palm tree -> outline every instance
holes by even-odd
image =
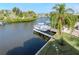
[[[21,11],[19,8],[15,7],[11,10],[16,14],[14,15],[18,15],[22,12]]]
[[[36,18],[36,13],[34,11],[30,10],[28,11],[23,13],[25,17]]]
[[[60,38],[62,38],[63,37],[62,32],[62,30],[64,26],[68,27],[71,31],[72,32],[74,28],[74,26],[76,22],[76,17],[73,13],[75,12],[70,8],[66,8],[65,4],[56,4],[53,8],[54,12],[51,12],[51,18],[50,16],[51,24],[52,27],[57,29],[59,31],[57,33]]]

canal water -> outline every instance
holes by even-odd
[[[37,22],[39,21],[32,21],[34,22],[24,23],[19,23],[7,24],[4,26],[0,26],[0,55],[6,55],[4,54],[11,55],[34,55],[46,42],[46,41],[40,38],[33,34],[33,25]],[[45,18],[41,18],[38,20],[42,19],[41,20]]]

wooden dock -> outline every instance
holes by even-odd
[[[34,31],[42,34],[46,36],[51,38],[53,36],[46,33],[36,29],[33,29]]]

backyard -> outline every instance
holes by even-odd
[[[75,55],[79,54],[79,37],[73,36],[69,35],[71,34],[64,33],[64,37],[63,41],[64,39],[63,43],[64,41],[64,46],[61,46],[59,43],[60,40],[51,39],[45,47],[40,51],[39,55]],[[56,49],[56,47],[57,47],[57,48]],[[58,49],[58,50],[57,51],[57,49]]]

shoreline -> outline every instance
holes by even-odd
[[[6,24],[17,23],[19,23],[30,22],[34,21],[38,18],[32,18],[34,19],[25,20],[27,19],[21,20],[16,20],[18,19],[10,20],[1,20],[1,22],[4,22]]]

